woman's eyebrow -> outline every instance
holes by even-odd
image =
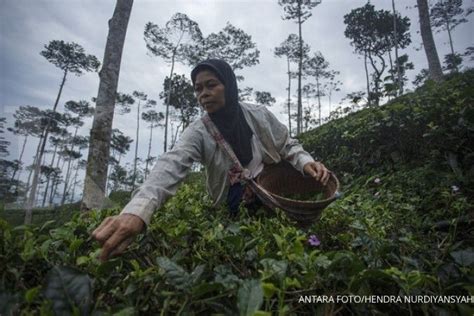
[[[217,80],[215,79],[209,79],[205,81],[204,84],[206,84],[210,82],[217,82]],[[196,81],[195,86],[201,85],[204,83],[198,82],[197,83]]]

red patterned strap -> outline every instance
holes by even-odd
[[[221,148],[229,157],[232,160],[233,164],[232,168],[229,171],[229,179],[231,184],[244,181],[245,182],[250,179],[250,173],[247,169],[243,168],[239,160],[236,156],[230,145],[226,141],[218,129],[215,125],[210,118],[208,114],[205,114],[202,118],[202,120],[207,129]]]

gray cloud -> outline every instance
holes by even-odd
[[[198,23],[204,35],[219,31],[229,22],[249,33],[261,52],[260,64],[238,72],[247,78],[240,85],[271,92],[278,102],[271,110],[286,124],[286,116],[282,114],[287,94],[286,60],[273,57],[273,50],[291,33],[297,33],[298,29],[294,22],[282,20],[283,11],[274,0],[246,1],[236,0],[150,1],[136,0],[132,11],[123,54],[118,91],[130,93],[135,90],[143,91],[161,104],[158,95],[161,90],[164,78],[169,75],[170,66],[161,59],[148,54],[143,39],[144,25],[149,21],[163,26],[175,12],[183,12]],[[93,54],[102,60],[108,29],[108,22],[113,12],[115,1],[72,0],[68,1],[48,0],[4,0],[1,4],[0,19],[1,27],[0,48],[2,52],[0,63],[2,75],[0,79],[0,99],[2,107],[2,116],[7,116],[7,126],[13,123],[11,115],[18,106],[28,104],[50,109],[55,99],[62,73],[38,54],[49,41],[57,39],[75,42],[83,46],[87,53]],[[303,26],[303,37],[313,51],[320,50],[330,63],[332,68],[341,72],[340,79],[344,84],[340,92],[334,94],[332,104],[333,110],[344,95],[350,92],[366,89],[363,61],[354,54],[349,42],[344,36],[343,16],[352,9],[364,5],[366,0],[324,0],[313,11],[313,15]],[[421,42],[418,27],[417,11],[412,0],[397,1],[397,9],[411,19],[412,46],[405,51],[417,69],[409,73],[411,80],[423,68],[428,67],[423,50],[414,50]],[[61,100],[61,106],[68,100],[88,100],[97,94],[99,79],[95,72],[78,77],[69,75]],[[472,20],[460,26],[453,32],[456,51],[463,52],[465,47],[473,45]],[[127,135],[135,138],[134,112],[126,116],[116,116],[113,126],[120,129]],[[440,58],[449,52],[446,34],[438,32],[435,36]],[[162,152],[163,130],[157,129],[154,138],[154,156]],[[147,149],[148,130],[144,128],[140,134],[140,151],[144,157]],[[15,159],[20,140],[10,135],[6,135],[12,143],[10,149],[11,157]],[[391,1],[373,1],[377,9],[391,10]],[[176,72],[188,75],[191,68],[186,65],[176,65]],[[91,125],[89,120],[81,131],[86,136]],[[323,114],[328,112],[327,98],[323,98]],[[27,154],[32,157],[35,146],[31,145]],[[130,161],[133,155],[131,150],[124,161]],[[291,94],[295,94],[296,80]],[[157,109],[162,112],[165,107],[161,106]]]

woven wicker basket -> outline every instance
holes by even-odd
[[[319,218],[326,207],[340,196],[339,189],[339,181],[335,175],[331,172],[327,185],[324,186],[313,178],[308,176],[304,176],[285,160],[279,163],[272,165],[266,165],[263,171],[256,179],[257,184],[267,190],[278,203],[280,208],[292,219],[296,221],[300,227],[305,227],[309,226]],[[283,197],[294,194],[318,193],[323,192],[325,199],[317,201],[303,201],[290,199]]]

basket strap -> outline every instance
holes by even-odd
[[[234,152],[231,147],[224,138],[216,126],[212,121],[208,114],[205,114],[202,118],[202,120],[204,124],[209,132],[213,137],[217,143],[226,153],[232,161],[234,165],[234,167],[239,169],[242,170],[244,169],[241,164],[239,160],[236,156]]]
[[[250,187],[252,190],[263,203],[267,206],[273,209],[277,208],[284,209],[281,205],[267,190],[257,183],[254,179],[249,179],[251,180],[247,182]]]
[[[219,147],[227,154],[234,164],[230,174],[231,182],[235,181],[237,179],[232,179],[233,174],[238,174],[239,180],[249,185],[252,190],[262,201],[266,205],[272,208],[282,208],[279,202],[264,188],[258,184],[255,180],[250,178],[250,174],[247,169],[243,168],[240,162],[231,147],[226,141],[218,129],[215,125],[210,118],[208,114],[205,114],[201,119],[209,132],[215,140]]]

